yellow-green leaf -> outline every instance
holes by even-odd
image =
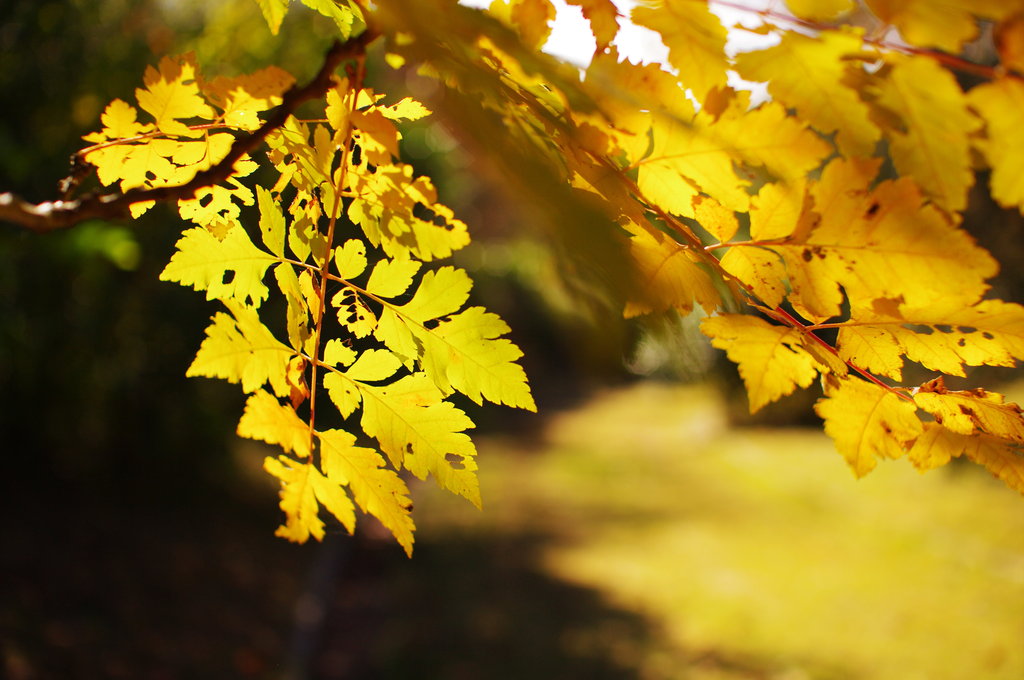
[[[364,431],[378,440],[383,451],[396,467],[404,467],[421,479],[432,474],[441,487],[466,498],[479,507],[481,503],[475,463],[476,448],[464,430],[474,427],[472,421],[451,403],[444,401],[441,393],[429,378],[422,374],[414,374],[382,387],[360,385],[359,390],[363,398],[363,414],[361,422]]]
[[[479,307],[472,307],[441,322],[434,329],[416,328],[413,332],[423,344],[424,349],[421,363],[424,370],[444,393],[450,393],[453,388],[479,404],[484,400],[532,411],[537,410],[524,371],[515,361],[523,355],[522,351],[508,339],[500,338],[511,330],[500,317]]]
[[[383,259],[377,263],[371,273],[365,289],[371,294],[387,298],[394,298],[406,292],[411,285],[414,277],[421,267],[421,263],[414,260],[391,260]]]
[[[177,251],[160,275],[160,280],[176,282],[200,290],[206,290],[207,299],[233,300],[258,307],[268,296],[269,291],[262,281],[268,267],[278,262],[276,258],[256,248],[242,227],[234,227],[220,240],[204,228],[194,228],[186,231],[176,245]]]
[[[286,378],[287,363],[295,353],[293,349],[279,342],[261,321],[256,310],[236,303],[225,302],[232,315],[219,312],[213,318],[213,323],[206,329],[206,336],[185,375],[220,378],[236,384],[240,383],[244,392],[253,392],[269,382],[275,394],[282,397],[288,395],[289,389]]]
[[[412,503],[409,497],[409,491],[402,479],[392,470],[386,466],[384,459],[373,449],[355,446],[355,438],[347,432],[338,430],[330,430],[317,433],[321,443],[321,466],[330,481],[348,485],[353,496],[361,509],[379,519],[384,526],[389,529],[408,555],[412,553],[414,525],[411,515]]]
[[[193,53],[177,57],[163,57],[158,68],[148,67],[144,77],[145,89],[136,89],[136,96],[141,108],[152,115],[159,130],[169,135],[199,136],[202,132],[193,132],[182,121],[192,119],[211,120],[215,115],[213,109],[207,104],[199,89],[198,71]]]
[[[273,396],[262,390],[257,390],[247,401],[243,415],[239,422],[237,432],[239,436],[254,439],[281,446],[286,453],[294,452],[299,458],[310,458],[310,432],[308,424],[301,419],[290,406],[282,404]]]

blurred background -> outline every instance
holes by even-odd
[[[157,281],[182,227],[174,212],[158,207],[134,223],[93,222],[43,237],[0,224],[0,438],[3,455],[0,577],[0,675],[12,678],[773,678],[1017,679],[1024,676],[1024,506],[1019,496],[972,466],[954,466],[922,476],[898,462],[856,482],[810,413],[816,390],[805,391],[751,418],[734,370],[698,336],[695,319],[668,318],[623,324],[597,292],[581,300],[564,275],[564,260],[533,224],[546,218],[527,200],[499,193],[453,131],[429,120],[404,131],[403,152],[469,225],[475,242],[455,259],[476,279],[475,299],[510,322],[538,402],[539,415],[462,403],[476,422],[485,511],[419,483],[414,486],[418,543],[412,560],[368,517],[353,538],[334,525],[323,544],[293,545],[272,536],[279,519],[275,486],[260,468],[266,448],[233,435],[244,399],[237,386],[183,376],[216,308],[191,290]],[[145,67],[165,55],[194,50],[206,75],[237,74],[275,63],[304,80],[315,71],[332,34],[296,5],[275,40],[252,0],[135,0],[15,2],[0,17],[0,188],[36,201],[54,198],[82,135],[99,128],[99,113],[112,98],[132,99]],[[994,293],[1020,301],[1021,216],[997,210],[976,190],[967,227],[1005,263]],[[369,74],[377,89],[429,99],[442,96],[429,80],[378,68]],[[977,371],[969,380],[1024,398],[1014,372]]]

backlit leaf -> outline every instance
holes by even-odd
[[[293,349],[279,342],[261,321],[255,309],[232,302],[225,302],[231,314],[219,312],[215,315],[197,354],[186,375],[221,378],[236,384],[240,384],[245,392],[253,392],[268,382],[276,395],[283,397],[289,394],[286,376],[287,363],[296,354]]]
[[[268,267],[276,263],[278,259],[255,247],[244,229],[239,226],[229,230],[221,241],[202,227],[186,230],[176,245],[177,251],[160,275],[160,280],[175,282],[207,292],[207,299],[233,300],[258,307],[268,296],[269,291],[262,281]]]
[[[713,346],[724,349],[731,360],[738,364],[739,371],[748,392],[750,412],[754,413],[767,404],[793,392],[797,386],[808,387],[823,367],[804,347],[804,339],[796,329],[773,325],[752,316],[728,314],[704,319],[701,324],[701,331],[712,339]]]
[[[392,533],[409,556],[412,552],[414,524],[410,514],[412,507],[408,489],[400,477],[386,465],[384,460],[375,450],[355,445],[355,436],[336,429],[317,433],[321,444],[321,466],[330,481],[347,485],[360,508],[380,520]]]
[[[816,402],[815,411],[825,422],[825,432],[835,440],[836,446],[859,478],[875,468],[878,459],[900,457],[904,451],[922,432],[923,428],[913,404],[880,386],[852,377],[831,382],[826,390],[826,397]]]

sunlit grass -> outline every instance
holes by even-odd
[[[430,492],[416,501],[425,539],[446,532],[536,532],[551,536],[543,557],[546,570],[564,580],[598,589],[612,605],[643,614],[667,645],[692,662],[688,669],[655,655],[634,654],[637,677],[738,678],[1018,679],[1024,676],[1024,499],[981,471],[966,466],[920,475],[905,460],[886,463],[862,480],[855,480],[826,437],[813,430],[729,430],[713,390],[647,384],[608,394],[553,420],[541,449],[526,451],[508,441],[486,440],[480,446],[485,509],[482,514]],[[728,663],[701,664],[706,658],[729,659]]]

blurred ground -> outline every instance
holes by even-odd
[[[293,546],[273,537],[273,492],[256,481],[253,493],[222,504],[120,504],[118,498],[54,497],[39,491],[13,500],[4,516],[0,616],[6,678],[275,678],[297,668],[311,678],[571,678],[804,679],[1018,679],[1024,672],[1024,513],[1021,499],[982,472],[966,467],[920,475],[901,462],[891,463],[856,482],[824,436],[814,431],[727,429],[719,397],[709,389],[647,382],[605,393],[551,418],[541,433],[482,437],[479,443],[486,510],[482,513],[426,483],[416,486],[417,548],[411,561],[367,520],[355,540],[336,533],[322,546]],[[258,461],[261,452],[243,447],[245,461]]]

